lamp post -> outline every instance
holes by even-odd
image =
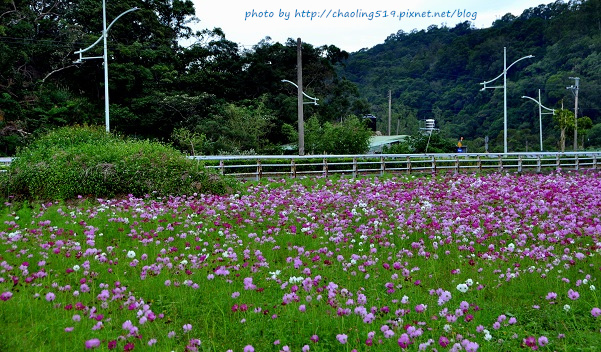
[[[507,146],[507,79],[506,77],[508,69],[521,60],[529,58],[533,58],[535,56],[531,55],[525,56],[513,62],[511,65],[507,66],[506,51],[506,47],[504,47],[504,69],[502,73],[498,76],[492,80],[480,83],[484,87],[480,90],[490,89],[503,88],[504,92],[504,153],[508,153]],[[499,86],[487,87],[486,85],[496,80],[501,77],[503,75],[503,86]]]
[[[299,85],[293,82],[288,80],[282,79],[281,82],[286,82],[291,84],[295,86],[300,94],[298,94],[298,114],[299,114],[298,118],[299,148],[299,154],[300,156],[304,155],[304,129],[303,108],[302,110],[303,104],[309,104],[318,105],[317,101],[318,99],[310,96],[303,92]],[[308,98],[314,100],[311,102],[303,102],[303,95]]]
[[[537,103],[539,108],[539,126],[540,146],[540,150],[542,153],[543,149],[542,128],[542,114],[553,114],[554,116],[555,110],[553,109],[548,108],[544,106],[543,106],[541,102],[541,98],[540,89],[538,91],[538,101],[533,98],[526,96],[522,96],[522,98],[530,99],[531,100]],[[542,113],[542,108],[543,108],[552,112],[548,112]]]
[[[109,99],[108,74],[107,35],[107,32],[116,21],[124,15],[130,12],[138,10],[140,8],[135,7],[125,11],[115,18],[107,27],[106,12],[106,0],[103,0],[103,29],[102,36],[97,39],[92,45],[85,49],[81,49],[73,53],[79,54],[79,59],[73,63],[80,63],[84,60],[91,59],[95,59],[104,58],[104,80],[105,102],[105,120],[106,132],[110,132]],[[98,44],[101,39],[103,40],[103,56],[87,57],[82,57],[82,53],[86,52]]]

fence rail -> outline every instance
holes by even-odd
[[[327,176],[337,174],[342,174],[356,177],[362,175],[382,175],[386,173],[410,173],[466,172],[505,171],[530,172],[539,172],[557,170],[598,170],[601,165],[601,152],[577,152],[555,153],[504,153],[416,154],[376,154],[354,155],[321,155],[299,156],[274,155],[232,156],[192,156],[188,158],[204,162],[206,168],[215,170],[224,175],[229,175],[242,179],[259,179],[269,177]],[[12,158],[0,158],[0,167],[10,165]]]
[[[356,177],[360,175],[382,175],[386,173],[400,173],[475,172],[498,171],[537,172],[556,170],[597,170],[601,165],[601,152],[576,152],[556,153],[544,152],[542,153],[504,153],[414,154],[383,154],[347,155],[275,156],[271,155],[249,156],[193,156],[192,159],[203,161],[206,168],[214,169],[222,174],[244,179],[256,179],[285,176],[294,178],[300,176],[318,175],[326,177],[335,174],[342,174]]]

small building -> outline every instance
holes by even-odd
[[[384,146],[390,146],[404,141],[409,135],[393,135],[391,136],[374,136],[370,137],[370,141],[369,152],[371,154],[376,154],[381,153]]]

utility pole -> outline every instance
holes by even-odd
[[[565,87],[569,90],[571,90],[575,97],[575,104],[574,113],[575,117],[574,134],[574,141],[573,148],[575,152],[577,149],[577,124],[578,106],[578,102],[579,82],[580,78],[578,77],[569,77],[569,78],[574,80],[575,81],[574,85],[567,87]]]
[[[299,139],[298,141],[299,155],[302,156],[305,154],[304,141],[304,135],[303,102],[303,94],[302,85],[303,87],[302,78],[302,53],[301,46],[302,42],[300,37],[297,40],[297,67],[298,105],[298,131]]]
[[[390,136],[392,135],[391,130],[391,90],[389,90],[388,99],[388,135]]]

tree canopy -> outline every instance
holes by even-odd
[[[581,131],[583,147],[596,145],[599,128],[601,100],[599,71],[601,67],[601,0],[559,1],[527,9],[519,17],[508,14],[495,21],[490,28],[476,29],[467,21],[452,27],[431,25],[427,30],[393,33],[382,44],[350,54],[333,45],[316,46],[302,43],[304,92],[319,99],[319,106],[305,105],[305,119],[315,118],[319,126],[335,125],[351,115],[360,116],[370,113],[379,117],[377,128],[384,133],[412,135],[417,132],[420,120],[434,118],[443,138],[455,139],[464,136],[472,151],[484,151],[484,137],[490,136],[490,151],[501,151],[503,142],[503,89],[480,91],[480,83],[498,76],[503,70],[503,47],[507,48],[507,63],[530,54],[536,57],[516,63],[507,73],[509,143],[511,151],[526,150],[538,141],[538,106],[521,96],[536,97],[541,88],[543,105],[553,108],[572,105],[575,97],[565,87],[573,83],[568,77],[580,76],[579,117],[588,116],[591,125]],[[295,126],[297,117],[296,87],[281,81],[296,79],[296,40],[291,38],[282,44],[266,37],[251,48],[244,48],[229,40],[220,28],[193,31],[190,25],[197,20],[192,0],[125,0],[107,2],[107,17],[109,21],[132,7],[139,7],[116,22],[107,33],[111,130],[138,138],[148,138],[174,142],[184,149],[189,149],[191,141],[201,141],[201,153],[240,152],[247,150],[264,153],[282,152],[274,146],[291,142],[285,126]],[[51,0],[41,1],[5,0],[0,2],[0,154],[11,155],[33,135],[60,126],[79,124],[104,124],[104,59],[91,59],[76,65],[77,56],[73,53],[94,43],[102,33],[102,0]],[[552,115],[543,115],[542,122],[546,150],[559,150],[560,129]],[[388,90],[392,95],[392,131],[388,131]],[[102,56],[102,45],[97,45],[84,56]]]

